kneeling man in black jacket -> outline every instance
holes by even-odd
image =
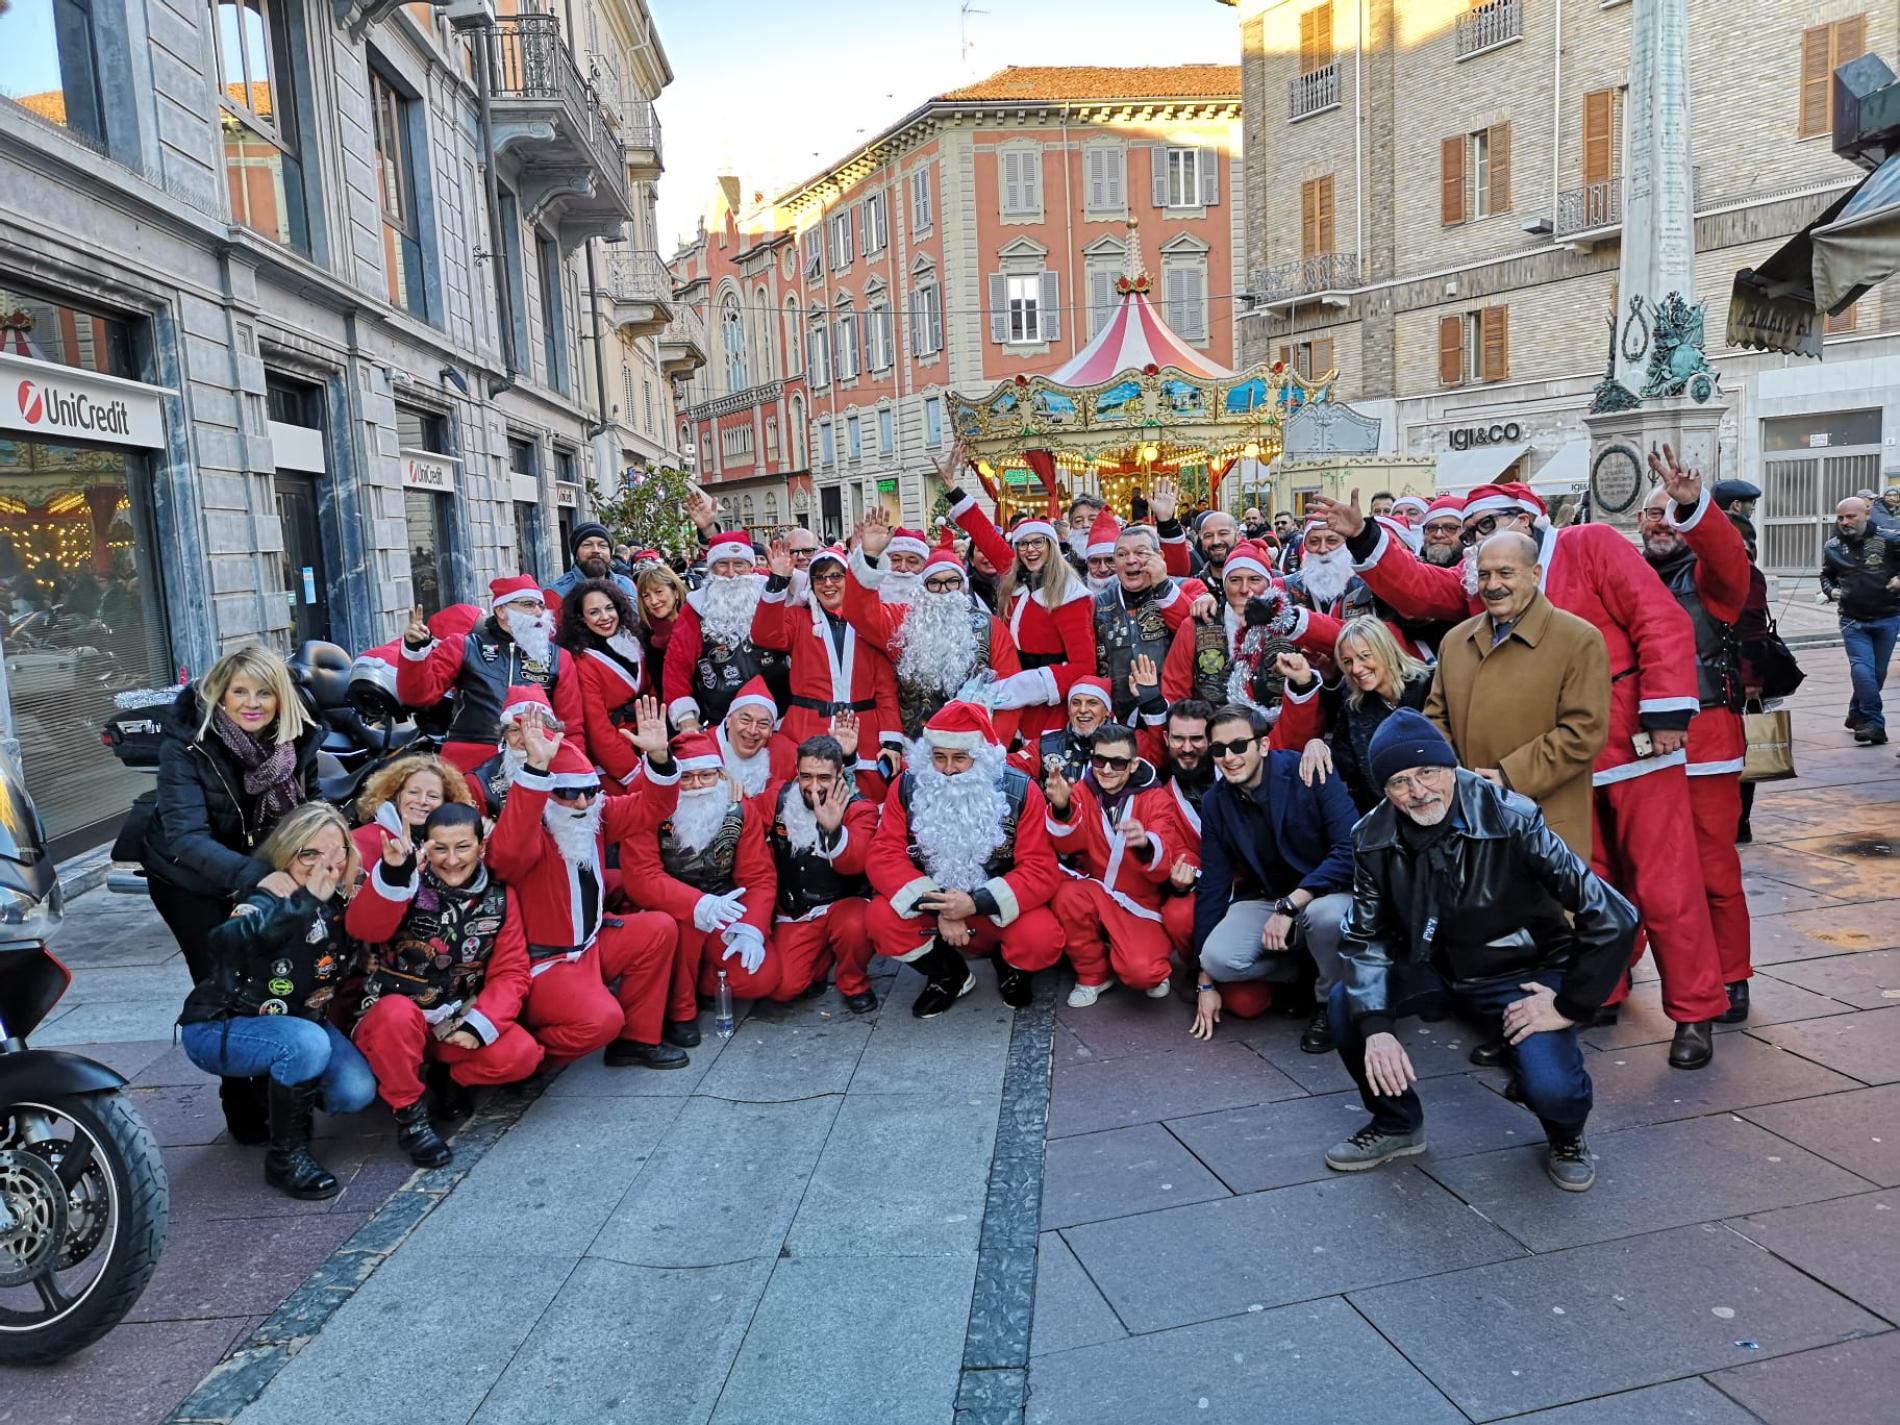
[[[1537,1114],[1547,1135],[1546,1171],[1558,1188],[1579,1193],[1593,1185],[1594,1170],[1583,1132],[1593,1095],[1575,1025],[1590,1022],[1630,961],[1638,918],[1632,905],[1600,879],[1548,829],[1534,803],[1458,768],[1451,747],[1429,720],[1402,708],[1389,717],[1370,740],[1369,771],[1386,800],[1356,824],[1354,898],[1344,923],[1343,971],[1328,1003],[1334,1038],[1373,1121],[1326,1152],[1327,1165],[1338,1171],[1358,1171],[1426,1150],[1422,1107],[1412,1086],[1417,1077],[1392,1027],[1404,1015],[1452,1005],[1485,1022],[1500,1017],[1514,1078],[1511,1094]]]

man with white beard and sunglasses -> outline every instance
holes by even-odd
[[[452,692],[455,696],[454,714],[441,755],[466,772],[493,756],[501,737],[501,713],[512,689],[529,685],[543,689],[560,721],[571,730],[575,749],[585,755],[581,677],[567,652],[554,644],[555,618],[533,576],[523,574],[491,580],[490,615],[461,638],[436,640],[417,605],[404,634],[396,679],[397,697],[406,708],[428,709]]]
[[[738,693],[754,678],[780,670],[786,659],[759,648],[751,639],[754,617],[768,578],[756,570],[752,543],[744,531],[714,531],[707,535],[706,578],[700,587],[690,592],[679,611],[667,649],[662,675],[667,714],[677,729],[688,732],[718,726]]]

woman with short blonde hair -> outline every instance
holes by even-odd
[[[1369,746],[1373,733],[1401,705],[1421,712],[1429,694],[1433,673],[1428,665],[1406,652],[1388,626],[1376,616],[1361,615],[1346,622],[1335,639],[1335,660],[1340,670],[1340,683],[1326,692],[1332,727],[1328,736],[1311,738],[1303,749],[1299,773],[1308,785],[1337,772],[1357,807],[1362,813],[1377,805],[1384,792],[1369,778]],[[1308,689],[1316,679],[1298,655],[1291,656],[1300,668],[1288,676],[1288,688]]]

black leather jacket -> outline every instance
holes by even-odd
[[[1461,769],[1456,773],[1452,831],[1420,853],[1410,849],[1400,835],[1399,812],[1387,801],[1361,819],[1355,829],[1354,903],[1344,922],[1343,977],[1350,1015],[1366,1035],[1390,1029],[1398,1005],[1431,982],[1419,969],[1428,966],[1449,985],[1533,974],[1546,967],[1566,972],[1555,1007],[1568,1018],[1581,1021],[1602,1006],[1629,962],[1639,918],[1633,906],[1600,879],[1548,829],[1534,803]]]

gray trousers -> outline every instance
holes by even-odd
[[[1239,900],[1232,902],[1225,916],[1206,938],[1199,961],[1208,978],[1215,982],[1268,979],[1270,964],[1304,950],[1317,970],[1316,992],[1322,1003],[1338,980],[1341,962],[1342,922],[1353,901],[1350,894],[1338,893],[1315,898],[1295,917],[1287,952],[1276,954],[1263,949],[1261,938],[1272,907],[1268,900]]]

